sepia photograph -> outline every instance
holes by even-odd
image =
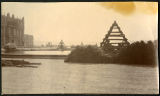
[[[158,2],[135,2],[130,2],[1,2],[1,73],[1,81],[2,95],[7,94],[159,94],[159,85],[158,40]]]

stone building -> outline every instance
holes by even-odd
[[[24,37],[24,47],[27,48],[32,48],[33,46],[33,36],[31,35],[25,34]]]
[[[13,43],[18,47],[23,47],[24,45],[24,16],[21,20],[20,18],[15,18],[13,14],[11,17],[9,13],[7,13],[7,16],[3,15],[1,15],[1,46],[4,47],[5,45],[9,43]]]

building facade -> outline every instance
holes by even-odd
[[[24,16],[22,19],[16,18],[15,18],[13,14],[11,17],[9,13],[7,13],[7,16],[3,15],[1,15],[1,45],[3,48],[6,44],[10,43],[14,43],[17,47],[23,47],[24,45]]]
[[[33,46],[33,36],[31,35],[25,34],[24,37],[24,47],[27,48],[32,48]]]

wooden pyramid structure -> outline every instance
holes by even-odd
[[[114,22],[110,28],[110,29],[103,40],[103,43],[102,41],[100,45],[101,47],[104,51],[112,51],[117,50],[130,44],[129,43],[127,40],[127,39],[121,30],[116,21],[114,21]]]

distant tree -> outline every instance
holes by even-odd
[[[129,46],[125,48],[122,48],[120,52],[118,58],[120,59],[118,60],[122,62],[121,63],[135,64],[148,65],[152,65],[156,64],[156,60],[155,47],[152,41],[148,41],[146,44],[144,41],[139,41],[141,42],[135,42],[133,43]]]

